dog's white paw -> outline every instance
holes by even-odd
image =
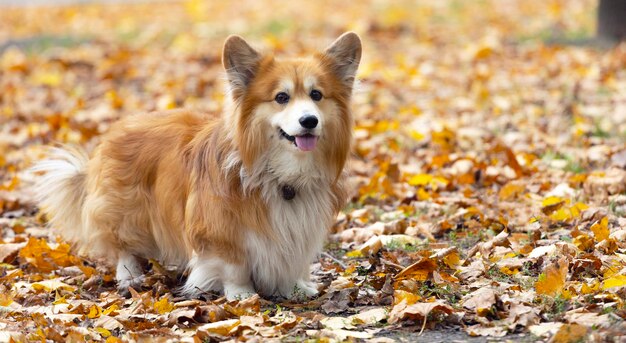
[[[118,284],[118,289],[119,293],[127,298],[130,294],[128,290],[130,286],[134,289],[139,290],[145,279],[142,268],[135,257],[131,254],[127,253],[123,253],[119,255],[116,272],[116,277]]]
[[[308,298],[312,298],[318,296],[319,292],[317,288],[317,284],[311,281],[300,280],[297,281],[289,298],[293,300],[305,300]]]
[[[126,296],[130,294],[129,290],[129,286],[136,290],[140,290],[142,285],[145,280],[145,274],[144,276],[143,274],[135,277],[130,277],[120,280],[118,280],[118,291],[121,295]]]
[[[256,293],[251,285],[244,285],[228,284],[224,284],[224,294],[228,301],[239,300],[243,300],[256,295]]]

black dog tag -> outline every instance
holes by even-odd
[[[283,185],[281,190],[282,192],[282,197],[286,200],[291,200],[296,197],[296,192],[294,188],[292,186],[288,185]]]

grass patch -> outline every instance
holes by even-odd
[[[566,299],[559,295],[555,297],[542,296],[540,302],[543,306],[543,314],[547,321],[556,321],[560,319],[563,315],[566,312],[572,308],[572,305],[568,299]]]
[[[541,160],[547,165],[551,165],[552,161],[561,160],[565,161],[565,165],[560,169],[577,174],[585,172],[585,170],[580,163],[576,161],[573,157],[568,155],[553,151],[548,151],[541,156]]]
[[[91,41],[91,37],[85,36],[63,35],[40,35],[22,39],[10,40],[0,45],[0,54],[11,47],[16,47],[28,55],[32,55],[42,53],[52,48],[72,48]]]

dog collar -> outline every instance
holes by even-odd
[[[282,196],[284,200],[291,200],[296,197],[296,192],[294,188],[292,186],[288,185],[283,185],[281,188]]]

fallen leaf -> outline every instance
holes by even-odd
[[[467,327],[465,330],[470,336],[477,336],[498,337],[502,337],[506,336],[507,332],[507,328],[496,326],[489,326],[481,324],[477,324],[472,326]]]
[[[610,230],[609,232],[608,223],[608,219],[609,218],[605,217],[598,221],[591,226],[591,231],[593,231],[596,242],[600,242],[604,240],[609,238]]]
[[[35,290],[43,290],[47,292],[55,291],[61,289],[72,291],[76,289],[75,287],[62,282],[57,279],[52,279],[50,280],[45,280],[38,282],[32,284],[31,287]]]
[[[438,300],[433,301],[435,302],[417,303],[409,305],[404,301],[394,306],[389,314],[389,322],[393,323],[404,320],[414,320],[418,321],[423,320],[433,311],[447,315],[453,313],[453,308],[445,303],[444,301]]]
[[[577,324],[563,324],[556,333],[550,340],[551,343],[570,343],[579,342],[585,338],[588,332],[588,328],[584,326]]]
[[[156,312],[160,314],[163,314],[171,312],[175,307],[173,303],[171,302],[170,301],[168,296],[163,296],[163,297],[154,303],[153,307]]]
[[[558,296],[563,290],[567,276],[568,266],[567,260],[563,257],[558,260],[550,264],[545,268],[543,273],[539,276],[538,280],[535,284],[535,288],[538,295]]]
[[[212,323],[208,323],[197,327],[196,330],[201,331],[205,331],[210,333],[217,334],[223,336],[228,336],[241,322],[237,319],[229,319],[225,320]]]
[[[484,317],[491,313],[496,302],[496,294],[495,290],[491,288],[485,287],[486,288],[481,288],[472,293],[468,294],[462,304],[466,308],[475,311],[476,315]]]
[[[626,275],[616,275],[606,279],[602,282],[602,289],[605,290],[618,287],[625,287],[626,285]]]

